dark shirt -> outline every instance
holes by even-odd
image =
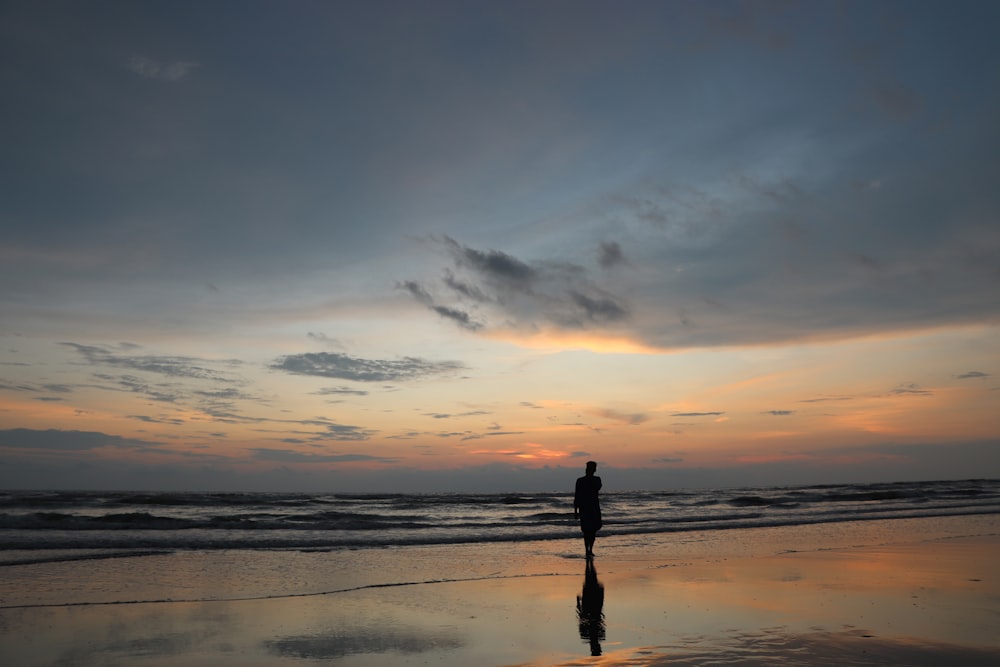
[[[585,476],[577,479],[575,489],[574,508],[578,510],[580,515],[581,528],[585,531],[597,531],[602,525],[601,511],[599,500],[599,492],[602,487],[601,477],[595,476]]]

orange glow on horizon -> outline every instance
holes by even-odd
[[[482,334],[486,337],[505,342],[527,349],[556,351],[583,350],[603,354],[650,354],[661,355],[673,353],[677,351],[659,348],[630,338],[624,335],[614,335],[595,331],[591,332],[580,331],[571,332],[549,329],[529,334],[519,331],[509,330],[497,330]]]

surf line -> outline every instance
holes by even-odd
[[[418,581],[380,583],[327,591],[221,598],[200,598],[178,599],[97,601],[62,603],[49,603],[14,605],[0,605],[0,610],[83,607],[152,604],[179,604],[257,601],[327,596],[373,589],[415,586],[446,583],[458,583],[493,580],[551,577],[578,576],[570,573],[545,573],[500,575],[494,574],[475,577]]]
[[[140,551],[125,551],[106,553],[83,554],[71,556],[41,556],[0,562],[0,567],[17,566],[70,562],[75,562],[87,560],[97,560],[122,558],[156,556],[163,555],[172,555],[176,551],[168,550],[142,550]]]

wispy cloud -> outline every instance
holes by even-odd
[[[25,392],[34,393],[47,392],[59,394],[70,393],[74,391],[74,387],[69,385],[46,383],[41,384],[21,383],[16,384],[0,381],[0,390],[16,392]]]
[[[594,411],[594,415],[617,422],[623,425],[636,426],[644,423],[649,420],[649,415],[642,413],[626,413],[607,408],[601,408]]]
[[[156,424],[181,425],[185,423],[185,420],[179,418],[161,417],[155,417],[148,415],[125,415],[125,418],[140,421],[145,423]]]
[[[341,423],[322,417],[318,417],[311,419],[262,419],[257,422],[284,425],[293,425],[297,427],[317,427],[322,430],[299,431],[295,430],[290,432],[299,437],[285,438],[285,442],[306,443],[314,443],[332,441],[363,441],[369,439],[379,431],[375,429]],[[282,430],[283,434],[290,431]]]
[[[494,430],[492,428],[486,432],[466,432],[461,435],[461,441],[469,441],[487,438],[492,438],[510,436],[523,435],[524,431],[514,431]]]
[[[599,243],[598,256],[598,262],[601,267],[607,269],[618,265],[628,263],[621,245],[617,242],[609,241]]]
[[[424,416],[431,417],[435,419],[445,419],[466,417],[473,416],[482,416],[491,414],[490,412],[481,410],[475,410],[459,413],[440,413],[434,412],[424,413]]]
[[[415,299],[443,318],[451,321],[460,327],[472,331],[477,331],[484,326],[481,322],[475,321],[470,313],[454,307],[439,305],[435,303],[434,299],[423,286],[414,281],[405,281],[397,284],[398,288],[406,290]],[[463,287],[455,287],[454,280],[451,285],[461,291]]]
[[[676,417],[700,417],[717,416],[721,416],[725,414],[725,412],[719,411],[707,411],[705,412],[677,412],[671,413],[671,416]]]
[[[116,346],[86,345],[64,341],[63,345],[74,350],[82,356],[87,363],[94,365],[109,366],[159,374],[177,378],[186,378],[224,382],[234,382],[238,380],[223,372],[209,367],[209,364],[221,364],[232,367],[241,364],[236,360],[211,361],[184,356],[171,356],[134,353],[141,347],[133,344],[123,343]]]
[[[813,403],[836,402],[855,400],[853,396],[823,396],[807,399],[802,399],[798,402],[807,403]]]
[[[444,318],[472,331],[500,329],[510,327],[530,331],[540,327],[555,327],[570,330],[583,330],[613,326],[628,319],[631,310],[624,299],[601,287],[588,277],[585,267],[564,261],[529,262],[497,249],[482,250],[464,245],[448,236],[435,239],[453,262],[443,270],[441,279],[432,283],[409,280],[399,283],[398,287],[406,291],[417,301]],[[621,249],[613,244],[604,244],[600,261],[615,263],[621,259]]]
[[[365,359],[351,356],[346,354],[320,352],[289,355],[280,358],[271,364],[271,368],[293,374],[341,379],[362,382],[387,382],[416,380],[436,376],[445,376],[452,375],[464,369],[464,365],[456,361],[432,361],[414,357],[405,357],[393,360]]]
[[[326,396],[350,395],[359,396],[365,396],[369,394],[369,391],[353,389],[348,387],[329,387],[323,388],[311,393],[315,395]]]
[[[163,62],[139,55],[130,58],[127,63],[127,68],[136,74],[144,78],[172,82],[180,81],[188,76],[193,71],[202,65],[196,61],[171,61]]]
[[[894,388],[888,392],[892,395],[910,395],[931,396],[934,392],[922,388],[919,384],[913,383],[904,383]]]
[[[291,463],[330,463],[363,462],[396,463],[398,459],[387,457],[382,457],[364,454],[351,453],[347,454],[324,454],[304,452],[293,450],[269,448],[254,448],[250,450],[252,457],[258,460]]]
[[[957,379],[973,379],[986,378],[991,376],[991,374],[985,372],[979,371],[969,371],[969,372],[957,375]]]
[[[334,423],[328,423],[324,425],[325,433],[317,434],[312,440],[349,441],[356,441],[367,440],[377,431],[353,425]]]
[[[104,373],[95,373],[93,377],[107,384],[100,384],[95,387],[109,391],[116,391],[139,394],[157,402],[173,403],[177,402],[185,396],[185,392],[181,391],[176,383],[150,383],[136,376],[127,374],[121,375],[115,375]]]

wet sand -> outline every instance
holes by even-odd
[[[580,540],[321,552],[187,552],[0,566],[0,653],[5,664],[27,667],[38,665],[436,665],[735,665],[1000,665],[1000,516],[828,524],[827,525],[599,539],[593,569],[588,571]]]

